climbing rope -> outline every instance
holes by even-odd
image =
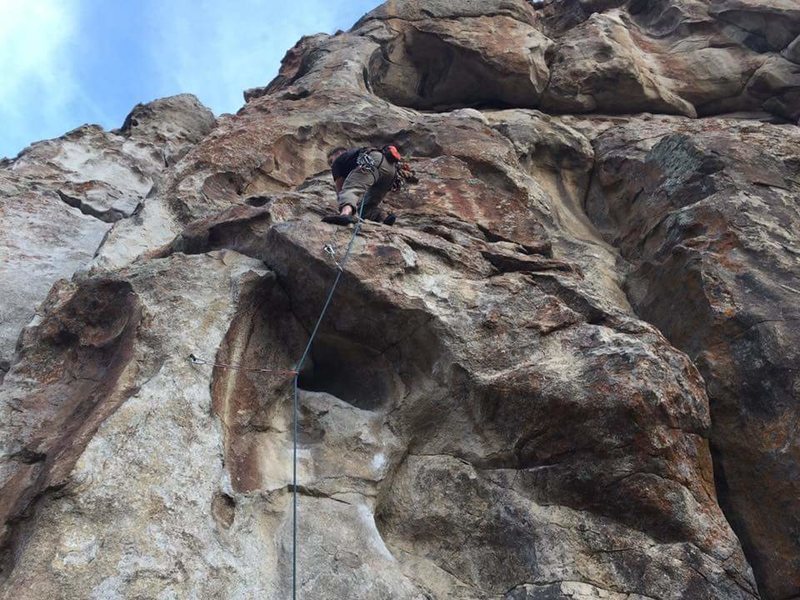
[[[345,253],[340,261],[336,261],[336,253],[332,244],[327,244],[323,249],[325,253],[329,255],[336,266],[337,273],[320,314],[310,335],[301,357],[294,369],[286,370],[251,368],[235,363],[222,363],[209,361],[190,354],[188,360],[193,364],[245,371],[289,375],[293,375],[293,433],[292,437],[293,451],[292,482],[292,599],[297,600],[297,565],[298,491],[297,475],[298,451],[299,395],[299,378],[301,369],[309,354],[314,340],[330,305],[337,287],[344,272],[344,267],[349,257],[356,238],[363,222],[362,215],[366,203],[362,200],[359,207],[354,229]],[[364,166],[371,169],[376,182],[378,178],[376,173],[377,165],[370,159],[371,165]]]
[[[330,254],[337,268],[337,273],[321,312],[306,345],[303,353],[294,370],[293,395],[293,464],[292,483],[293,497],[292,502],[293,508],[292,531],[292,599],[296,600],[297,596],[297,491],[297,467],[299,404],[299,377],[302,366],[307,358],[320,326],[329,307],[340,280],[344,272],[344,267],[349,257],[355,240],[362,224],[362,215],[366,202],[361,201],[356,223],[345,253],[340,263],[335,260],[335,252],[330,244],[325,249],[326,253]]]

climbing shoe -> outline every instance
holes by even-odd
[[[322,222],[332,224],[345,226],[356,222],[356,218],[351,215],[330,215],[322,218]]]
[[[394,225],[396,221],[396,215],[392,214],[389,214],[383,221],[384,224],[390,226]]]

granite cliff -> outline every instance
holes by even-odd
[[[421,181],[387,200],[399,219],[395,227],[365,223],[300,380],[299,598],[369,599],[800,599],[800,5],[794,0],[554,0],[537,7],[524,0],[391,0],[362,18],[350,31],[306,37],[287,53],[278,76],[265,87],[246,91],[242,110],[217,118],[188,94],[136,106],[118,131],[85,126],[0,161],[0,598],[290,598],[292,378],[284,373],[297,362],[337,268],[324,246],[343,252],[351,231],[319,222],[336,202],[326,158],[334,147],[398,143]],[[242,369],[191,363],[189,355]]]

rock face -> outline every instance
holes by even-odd
[[[539,12],[526,3],[497,0],[489,2],[388,2],[359,21],[361,31],[381,42],[381,52],[376,54],[369,70],[369,82],[376,93],[397,104],[423,109],[440,109],[466,105],[532,107],[560,113],[615,113],[650,112],[696,116],[729,112],[763,110],[796,122],[800,116],[800,68],[793,43],[800,33],[800,15],[795,1],[779,0],[768,2],[716,0],[707,3],[694,0],[659,0],[654,2],[611,0],[552,0]]]
[[[88,264],[113,223],[131,217],[147,196],[168,174],[168,169],[215,125],[215,118],[192,95],[182,95],[135,107],[120,131],[107,132],[96,126],[81,127],[58,139],[36,143],[12,160],[0,162],[1,224],[0,232],[0,375],[7,371],[21,330],[57,280],[71,275]]]
[[[800,495],[800,448],[794,428],[797,408],[800,333],[798,212],[800,131],[796,128],[759,127],[731,121],[707,123],[660,121],[612,128],[597,139],[599,161],[587,211],[633,266],[627,282],[629,296],[639,316],[654,324],[697,364],[708,386],[712,413],[712,447],[716,455],[717,482],[723,492],[723,505],[750,556],[755,571],[778,598],[792,597],[800,585],[800,556],[795,533],[800,525],[797,501]]]
[[[799,378],[800,286],[798,11],[794,2],[564,0],[536,8],[524,0],[387,1],[345,33],[305,37],[287,55],[276,79],[247,93],[243,110],[217,120],[191,97],[181,96],[136,107],[118,132],[87,127],[32,147],[0,168],[3,220],[1,273],[5,374],[0,390],[0,599],[149,597],[291,598],[292,506],[292,376],[352,234],[318,220],[336,202],[326,158],[334,147],[399,143],[421,182],[386,199],[398,225],[363,224],[311,353],[299,376],[298,597],[378,599],[782,599],[800,596]]]

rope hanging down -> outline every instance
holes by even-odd
[[[308,356],[317,333],[332,300],[334,294],[344,271],[344,267],[350,255],[353,245],[361,226],[363,210],[366,203],[362,200],[359,207],[358,217],[351,237],[345,253],[341,261],[335,262],[337,269],[337,274],[318,319],[314,327],[301,357],[295,367],[295,373],[293,387],[293,481],[292,487],[293,493],[292,549],[292,599],[296,600],[297,596],[297,450],[299,410],[298,389],[299,375],[303,365]],[[325,250],[333,257],[334,253],[330,244]]]
[[[344,267],[350,255],[354,243],[363,221],[362,217],[365,203],[361,201],[354,229],[345,253],[341,261],[337,262],[335,256],[335,251],[331,243],[325,246],[324,251],[330,255],[337,269],[337,273],[321,312],[310,336],[300,359],[293,370],[281,370],[244,367],[240,364],[233,363],[227,364],[208,361],[190,354],[188,360],[193,364],[246,371],[289,375],[293,375],[293,456],[292,479],[292,599],[296,600],[297,596],[297,515],[298,511],[297,492],[298,487],[297,478],[298,434],[299,408],[299,377],[302,366],[308,357],[314,340],[332,300],[337,287],[344,272]]]

